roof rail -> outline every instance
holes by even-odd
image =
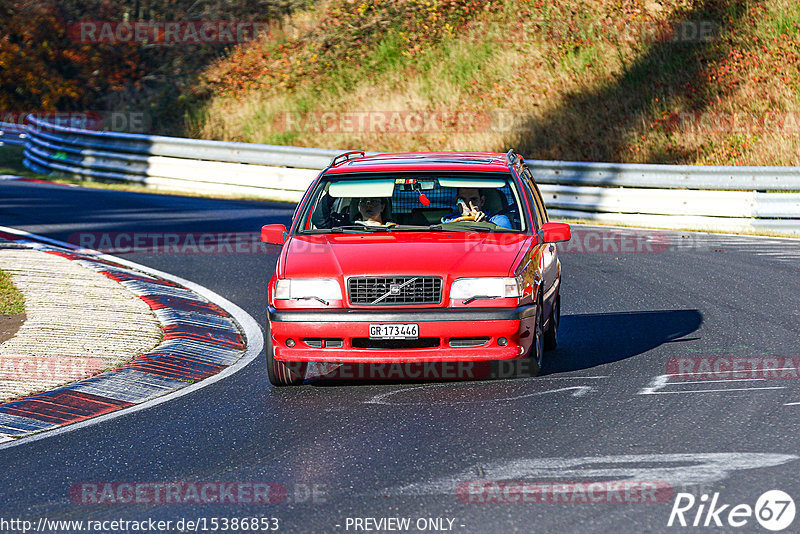
[[[515,153],[513,149],[510,149],[506,155],[506,161],[507,165],[511,166],[520,165],[524,164],[524,158],[520,155]]]
[[[512,166],[516,164],[517,155],[516,154],[513,149],[511,149],[507,152],[506,157],[506,161],[507,165]]]
[[[356,158],[350,156],[359,155],[356,157],[365,157],[365,151],[349,151],[336,156],[332,161],[329,167],[333,167],[339,164]]]

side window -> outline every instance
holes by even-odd
[[[523,167],[522,176],[534,202],[536,214],[536,223],[538,229],[547,221],[547,217],[541,195],[534,181],[530,171],[527,167]]]
[[[545,205],[537,184],[534,182],[532,182],[534,193],[534,197],[537,204],[537,209],[541,214],[542,218],[542,222],[545,223],[549,221]]]

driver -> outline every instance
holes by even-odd
[[[462,217],[470,217],[463,220],[473,220],[477,222],[484,220],[506,229],[511,229],[512,227],[510,220],[506,215],[498,214],[490,215],[483,212],[482,209],[486,201],[485,197],[478,188],[458,188],[457,193],[458,199],[456,208],[454,212],[444,216],[441,220],[442,223],[452,222]]]
[[[386,199],[381,197],[366,197],[358,199],[358,210],[360,219],[353,222],[356,224],[367,226],[394,226],[396,223],[388,221],[387,204]]]

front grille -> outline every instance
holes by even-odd
[[[440,346],[440,338],[436,337],[423,337],[425,338],[411,339],[387,340],[376,340],[368,338],[352,338],[352,345],[354,348],[367,349],[417,349],[432,348]]]
[[[328,339],[312,338],[306,338],[302,340],[306,345],[315,348],[343,348],[343,340],[339,338]]]
[[[442,287],[442,278],[429,276],[405,276],[401,277],[356,277],[348,279],[348,293],[351,304],[360,305],[402,305],[437,304],[441,301]],[[396,289],[394,294],[392,288]]]

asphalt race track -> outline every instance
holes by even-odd
[[[587,227],[576,233],[581,247],[561,256],[564,269],[563,306],[559,349],[548,354],[543,377],[486,381],[374,383],[311,380],[301,388],[271,389],[262,356],[231,377],[167,403],[71,432],[0,450],[0,516],[28,520],[164,520],[260,517],[279,518],[281,532],[366,532],[377,524],[354,519],[410,518],[411,531],[496,532],[604,532],[763,531],[754,516],[738,530],[725,523],[732,505],[755,505],[759,495],[774,488],[800,498],[800,383],[797,372],[800,313],[800,241],[640,230],[664,245],[635,250],[611,244],[595,253],[604,230]],[[255,232],[265,223],[287,223],[294,207],[284,204],[148,195],[18,182],[0,183],[0,224],[75,243],[77,233],[206,233]],[[180,276],[209,288],[243,308],[263,326],[267,280],[275,268],[277,246],[264,253],[120,253],[120,257]],[[271,483],[287,492],[274,504],[123,503],[94,505],[74,493],[83,484],[180,482]],[[574,489],[533,502],[480,502],[461,491],[471,482],[485,483],[498,480],[563,484],[611,481],[656,482],[665,492],[654,502],[633,502],[638,495],[602,496],[594,502]],[[719,515],[724,527],[666,527],[678,492],[712,496],[730,507]],[[777,369],[770,373],[681,377],[680,361],[703,362],[718,370],[746,359]],[[697,505],[684,516],[694,522]]]

